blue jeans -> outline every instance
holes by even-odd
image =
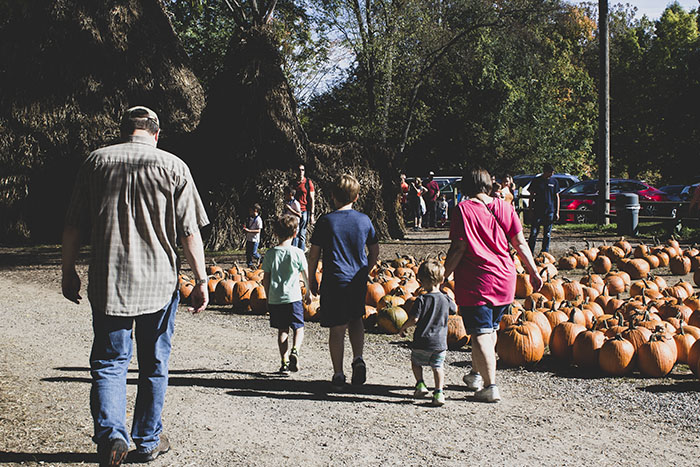
[[[246,241],[246,258],[247,264],[250,268],[253,264],[253,259],[259,260],[261,256],[258,252],[258,246],[259,242]]]
[[[540,226],[542,226],[543,233],[542,246],[542,252],[548,252],[550,243],[552,226],[554,218],[554,213],[550,213],[548,214],[536,214],[531,226],[531,230],[528,242],[530,249],[534,255],[537,237],[539,233]]]
[[[94,442],[101,444],[119,437],[129,444],[126,426],[126,391],[128,367],[132,356],[132,329],[135,325],[139,373],[131,436],[139,452],[150,452],[159,445],[162,428],[161,414],[168,382],[168,367],[175,317],[180,295],[176,291],[170,302],[159,312],[133,317],[116,317],[93,311],[93,324],[94,338],[90,360],[92,383],[90,398],[91,411],[94,423]]]
[[[309,215],[308,211],[301,211],[301,217],[299,221],[299,226],[297,235],[293,241],[292,245],[299,248],[303,251],[305,251],[306,243],[306,237],[307,229],[309,222]]]

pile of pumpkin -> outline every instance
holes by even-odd
[[[417,280],[416,276],[420,262],[410,255],[398,255],[394,260],[381,262],[373,267],[369,274],[370,278],[365,299],[365,313],[363,319],[365,328],[369,330],[377,330],[391,334],[396,334],[407,320],[410,311],[417,297],[426,292]],[[451,314],[448,318],[448,349],[458,349],[467,344],[469,339],[460,316]],[[440,290],[454,300],[454,281],[446,280],[440,285]],[[444,264],[445,254],[438,254],[437,259]]]
[[[537,258],[545,284],[539,293],[532,293],[528,275],[521,270],[517,277],[516,298],[510,313],[505,316],[500,325],[497,349],[500,360],[506,365],[519,366],[535,363],[543,357],[547,345],[553,357],[561,362],[589,369],[599,369],[610,375],[630,374],[636,367],[642,375],[656,377],[667,375],[676,363],[686,363],[696,375],[700,373],[700,299],[691,284],[682,280],[670,287],[662,277],[652,275],[651,270],[667,265],[674,275],[684,275],[694,271],[694,282],[700,286],[700,252],[695,247],[683,250],[674,239],[652,248],[642,244],[634,248],[623,238],[614,245],[588,248],[579,252],[573,251],[556,261],[551,255],[545,254]],[[556,278],[559,269],[571,270],[584,267],[589,271],[578,281]],[[630,298],[621,298],[628,291]]]
[[[250,312],[254,314],[265,314],[267,310],[267,300],[262,281],[264,273],[262,269],[242,268],[235,262],[232,267],[226,270],[218,265],[207,266],[206,271],[208,278],[207,284],[211,303],[217,305],[231,305],[234,310],[240,312]],[[188,300],[194,285],[194,280],[181,273],[179,277],[179,288],[182,301]]]

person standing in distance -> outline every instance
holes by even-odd
[[[174,155],[156,148],[160,132],[159,119],[153,110],[139,106],[126,110],[121,122],[121,132],[124,142],[99,149],[91,153],[79,170],[65,222],[62,256],[62,292],[67,299],[79,304],[81,283],[75,267],[83,229],[91,227],[91,257],[89,269],[88,297],[91,305],[94,337],[90,358],[92,382],[90,404],[94,425],[94,435],[100,466],[119,466],[128,453],[129,435],[126,426],[126,395],[127,373],[132,354],[134,323],[139,372],[138,389],[130,434],[136,446],[133,461],[148,463],[169,450],[170,444],[163,431],[161,416],[168,382],[168,367],[175,316],[178,304],[177,237],[180,241],[196,282],[190,296],[192,313],[200,313],[209,304],[203,247],[199,229],[209,223],[205,210],[187,165]]]
[[[315,193],[315,189],[313,183],[306,176],[304,164],[300,164],[298,168],[297,175],[296,198],[300,205],[301,209],[301,217],[297,236],[293,245],[305,252],[306,244],[306,236],[308,226],[314,223]]]
[[[554,169],[550,163],[543,164],[543,173],[533,179],[530,185],[530,206],[532,210],[532,219],[531,230],[528,242],[530,249],[534,254],[537,238],[541,226],[543,231],[542,248],[541,252],[548,252],[550,244],[552,224],[559,219],[559,212],[560,202],[558,181],[553,177]]]
[[[436,202],[440,192],[440,188],[438,184],[434,179],[434,172],[430,171],[425,187],[426,191],[425,199],[427,219],[426,220],[426,227],[436,227],[436,220],[437,214],[436,209]]]

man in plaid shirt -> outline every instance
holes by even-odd
[[[126,383],[128,366],[132,356],[132,330],[134,326],[138,352],[139,379],[131,436],[136,445],[134,460],[147,462],[168,451],[169,443],[163,432],[161,416],[168,380],[168,367],[175,316],[179,299],[176,245],[178,236],[196,280],[191,296],[191,312],[202,312],[208,303],[204,253],[199,229],[209,221],[187,165],[174,155],[156,148],[160,129],[157,114],[145,107],[134,107],[127,110],[121,122],[121,131],[125,142],[96,150],[88,157],[79,170],[63,233],[62,292],[67,299],[79,304],[81,283],[75,267],[80,245],[81,231],[91,228],[91,258],[89,270],[88,297],[92,308],[94,339],[90,358],[92,382],[90,402],[100,465],[119,466],[128,452],[129,436],[126,427]]]

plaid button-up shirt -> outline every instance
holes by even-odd
[[[177,267],[176,238],[188,236],[209,223],[205,210],[187,165],[177,157],[156,147],[148,137],[131,136],[127,142],[99,149],[90,154],[80,169],[66,218],[66,224],[80,228],[90,226],[92,251],[89,272],[88,296],[93,309],[111,316],[136,316],[159,311],[168,303],[177,287]]]

